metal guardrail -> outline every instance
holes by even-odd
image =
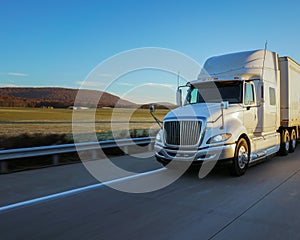
[[[66,144],[46,146],[26,148],[11,149],[5,150],[0,150],[0,173],[4,173],[8,171],[7,164],[9,160],[33,157],[52,155],[52,164],[55,165],[59,164],[59,154],[76,152],[79,151],[90,151],[94,150],[93,155],[95,159],[96,155],[96,150],[100,148],[103,149],[118,148],[116,147],[123,148],[124,152],[128,152],[128,147],[136,145],[144,145],[148,144],[148,148],[149,152],[152,149],[155,137],[143,137],[141,138],[133,138],[114,140],[110,140],[95,142],[86,142],[74,144]]]

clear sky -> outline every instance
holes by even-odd
[[[266,40],[268,41],[268,49],[277,52],[281,55],[288,55],[300,63],[300,13],[300,1],[271,1],[255,0],[247,1],[235,0],[231,1],[169,0],[97,0],[0,0],[0,86],[56,86],[78,88],[82,82],[93,68],[106,59],[121,52],[136,48],[149,47],[159,47],[172,49],[183,53],[193,58],[201,64],[209,57],[226,53],[244,50],[262,49]],[[126,98],[133,101],[146,102],[151,100],[164,101],[170,101],[174,98],[172,90],[176,85],[176,76],[172,75],[158,74],[149,70],[142,74],[127,75],[119,87],[110,87],[112,92],[124,97],[129,90],[125,86],[132,86],[137,81],[153,88],[153,94],[142,91],[134,91]],[[167,86],[168,97],[160,98],[165,92]],[[162,83],[162,88],[157,88],[158,83]]]

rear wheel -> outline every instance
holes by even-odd
[[[284,156],[288,155],[290,147],[290,136],[288,130],[283,130],[282,134],[281,135],[281,141],[280,152],[279,150],[280,155]]]
[[[295,151],[297,143],[297,137],[295,129],[292,129],[290,133],[290,141],[289,148],[289,152],[291,152],[291,153]]]
[[[230,171],[232,175],[236,176],[240,176],[244,174],[246,171],[247,170],[250,158],[249,146],[248,145],[247,141],[243,138],[241,138],[238,142],[236,147],[234,159],[233,158],[232,164],[230,167]]]

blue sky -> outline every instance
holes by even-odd
[[[231,52],[264,48],[265,40],[268,40],[268,49],[277,52],[281,55],[288,55],[300,63],[300,33],[299,28],[300,16],[299,12],[300,6],[300,1],[260,1],[256,0],[246,1],[209,1],[183,0],[179,1],[161,0],[138,1],[114,0],[59,0],[48,1],[18,0],[0,0],[0,86],[56,86],[78,88],[80,84],[97,65],[108,58],[123,51],[145,47],[159,47],[172,49],[183,53],[193,58],[201,64],[210,56]],[[147,71],[137,74],[127,75],[119,86],[111,87],[110,91],[131,100],[147,102],[154,98],[160,101],[172,101],[174,97],[171,88],[176,85],[176,76]],[[139,84],[147,84],[153,86],[153,91],[148,90],[149,96],[145,96],[144,91],[136,91],[129,96],[127,86],[133,86],[136,80]],[[170,92],[165,98],[159,96],[165,95],[166,86]],[[163,86],[160,90],[156,87],[159,83]]]

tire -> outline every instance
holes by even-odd
[[[281,143],[279,153],[281,156],[285,156],[288,155],[290,147],[290,136],[288,130],[283,130],[281,134]]]
[[[292,129],[290,133],[290,137],[289,152],[291,153],[295,151],[297,144],[297,137],[295,129]]]
[[[236,148],[234,157],[232,163],[230,167],[230,171],[231,175],[235,176],[239,176],[243,175],[246,171],[247,170],[250,158],[250,154],[249,147],[247,141],[243,138],[241,138],[238,142]]]

